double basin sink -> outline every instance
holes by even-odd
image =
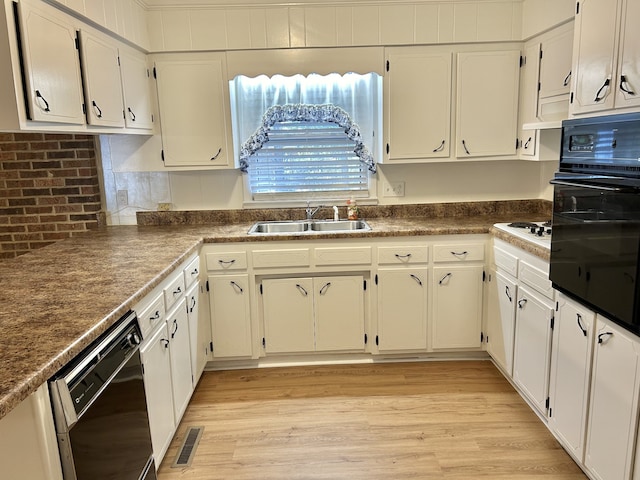
[[[334,233],[345,233],[371,231],[371,227],[363,220],[339,220],[335,221],[329,220],[301,220],[299,221],[266,221],[254,223],[247,234],[254,235],[294,234],[299,233],[309,234]]]

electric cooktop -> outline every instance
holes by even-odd
[[[494,227],[526,241],[528,241],[543,248],[550,249],[552,230],[550,221],[544,222],[523,222],[518,221],[510,223],[499,223],[494,225]]]

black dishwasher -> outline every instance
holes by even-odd
[[[154,464],[139,349],[141,334],[134,311],[125,316],[49,381],[59,448],[65,480],[152,480],[157,478]]]

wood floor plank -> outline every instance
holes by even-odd
[[[489,361],[453,361],[446,362],[402,363],[292,367],[204,373],[159,471],[159,480],[257,480],[418,479],[575,480],[587,478],[522,399]],[[202,424],[205,429],[191,466],[179,469],[169,468],[187,428]]]

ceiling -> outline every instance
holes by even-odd
[[[366,4],[392,4],[397,3],[401,4],[412,3],[460,3],[479,2],[496,1],[494,0],[138,0],[148,7],[179,7],[202,6],[216,6],[225,7],[262,5],[283,6],[290,6],[314,4],[317,5],[343,5]],[[522,4],[523,0],[501,0]]]

